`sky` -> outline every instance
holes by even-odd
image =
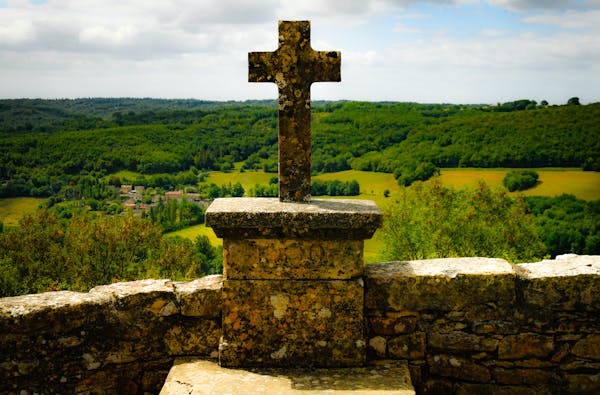
[[[313,83],[311,97],[318,100],[406,101],[424,103],[496,103],[524,99],[563,104],[571,97],[579,97],[582,103],[600,102],[600,0],[171,0],[0,0],[0,98],[152,97],[221,100],[272,99],[278,97],[275,83],[248,83],[247,52],[276,50],[278,20],[311,20],[311,46],[316,50],[336,50],[342,53],[342,82]]]

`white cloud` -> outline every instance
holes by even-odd
[[[429,17],[421,8],[415,9],[416,0],[167,0],[52,0],[35,6],[26,0],[8,0],[0,12],[0,83],[3,97],[42,96],[51,97],[112,96],[193,97],[211,99],[273,98],[277,94],[275,84],[247,84],[247,52],[273,50],[277,44],[277,19],[311,19],[313,48],[342,50],[342,84],[313,84],[313,98],[475,102],[491,102],[526,97],[560,101],[563,94],[585,98],[577,89],[600,92],[600,35],[598,31],[599,10],[590,10],[594,3],[587,1],[486,0],[491,4],[507,9],[526,11],[520,18],[520,32],[490,28],[474,36],[463,37],[447,34],[447,25],[433,32],[419,22]],[[476,0],[429,0],[429,4],[459,7]],[[543,34],[524,33],[533,25],[552,26],[552,32]],[[420,34],[399,35],[393,32]]]
[[[405,34],[413,34],[421,32],[421,29],[418,29],[413,27],[407,26],[401,23],[396,23],[393,28],[394,33]]]
[[[562,14],[541,14],[533,15],[523,18],[523,21],[527,23],[549,25],[566,29],[585,29],[592,28],[590,29],[600,30],[600,9],[596,10],[582,11],[569,11]]]
[[[596,9],[600,7],[600,0],[486,0],[490,5],[502,8],[507,10],[520,12],[521,11],[540,10],[544,11],[559,10]]]

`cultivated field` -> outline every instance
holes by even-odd
[[[0,199],[0,221],[4,223],[5,226],[17,226],[19,221],[22,216],[35,212],[39,206],[45,203],[46,199],[42,198],[35,198],[23,197],[21,198],[12,198]]]
[[[570,194],[574,195],[578,198],[586,200],[596,200],[600,199],[600,172],[586,172],[575,169],[531,169],[536,171],[539,175],[539,181],[538,185],[525,191],[514,193],[520,193],[526,196],[547,196],[551,197],[563,194]],[[443,169],[441,172],[441,180],[443,184],[459,188],[476,185],[478,180],[484,180],[489,185],[501,186],[504,175],[514,169]]]

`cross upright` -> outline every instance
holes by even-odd
[[[337,51],[316,51],[311,48],[310,39],[310,21],[279,21],[279,45],[275,52],[249,52],[249,82],[273,82],[277,84],[279,93],[278,106],[278,123],[279,143],[278,154],[279,200],[283,202],[309,202],[311,198],[311,151],[310,128],[311,113],[310,106],[310,87],[313,82],[340,81],[341,54]]]

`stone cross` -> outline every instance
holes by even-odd
[[[275,52],[249,52],[249,82],[273,82],[277,84],[279,92],[278,106],[279,152],[278,164],[279,170],[279,199],[283,202],[309,202],[311,198],[311,188],[310,175],[311,171],[310,110],[310,87],[313,82],[340,81],[341,53],[336,51],[316,51],[311,48],[310,39],[310,21],[279,21],[279,45]]]

